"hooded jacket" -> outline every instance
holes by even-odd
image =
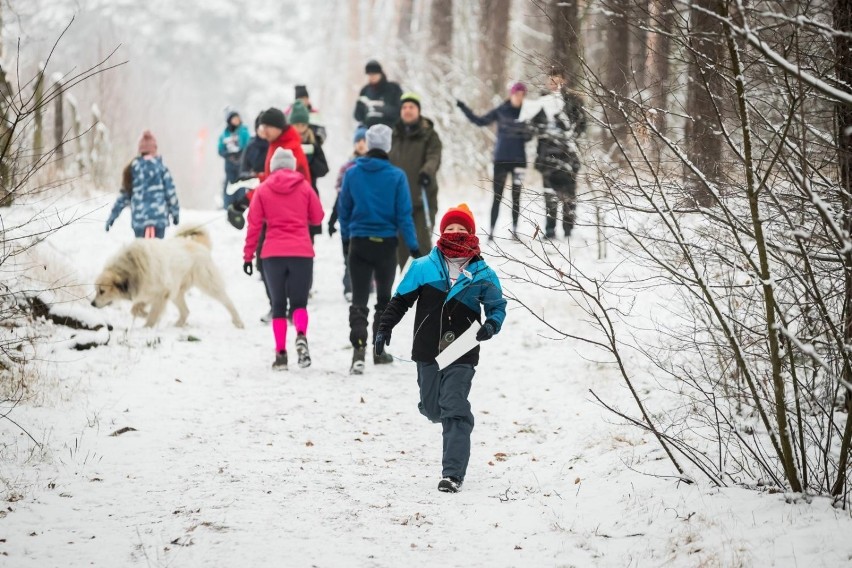
[[[481,313],[484,308],[485,318],[494,321],[496,328],[495,333],[500,331],[506,314],[505,309],[507,303],[502,294],[502,288],[495,272],[478,256],[473,257],[453,285],[450,281],[446,259],[436,246],[429,255],[414,260],[381,317],[379,330],[388,332],[399,323],[409,308],[417,303],[414,322],[414,340],[412,348],[412,361],[431,363],[439,353],[439,345],[442,337],[449,331],[457,338],[472,325],[481,323]],[[478,346],[454,362],[477,365],[479,358]]]
[[[338,208],[342,240],[347,241],[353,237],[395,238],[401,233],[410,250],[420,250],[412,217],[412,206],[405,174],[398,168],[394,166],[384,157],[378,157],[374,155],[356,159],[353,167],[346,172],[339,197]]]
[[[414,209],[423,209],[422,196],[419,178],[421,173],[427,173],[431,179],[426,191],[429,202],[430,211],[434,215],[437,210],[437,196],[438,192],[437,173],[441,165],[442,143],[430,119],[421,117],[420,121],[411,127],[399,121],[393,129],[392,145],[389,155],[391,163],[403,170],[407,177],[410,192],[410,196]]]
[[[244,262],[250,262],[254,256],[262,226],[266,224],[266,235],[260,255],[261,258],[278,257],[315,257],[308,226],[321,224],[324,213],[318,197],[308,181],[298,172],[286,169],[274,171],[255,191],[248,214],[248,227],[244,249]]]
[[[272,157],[278,148],[290,149],[293,153],[296,159],[296,171],[302,174],[310,185],[312,180],[309,165],[305,154],[302,148],[301,138],[298,132],[293,127],[288,125],[277,139],[269,143],[266,158],[264,173],[265,174],[258,176],[263,182],[270,174],[270,165]]]

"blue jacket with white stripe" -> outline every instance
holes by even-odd
[[[407,310],[417,303],[415,315],[412,360],[420,362],[432,362],[439,353],[439,345],[442,337],[449,331],[457,338],[475,323],[480,324],[483,310],[486,318],[495,324],[496,332],[500,332],[506,313],[506,301],[497,275],[480,256],[473,257],[455,283],[451,283],[446,259],[436,246],[428,255],[413,261],[393,297],[382,315],[379,329],[388,332],[399,323]],[[477,365],[479,357],[479,346],[460,358],[455,362]]]

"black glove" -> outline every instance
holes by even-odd
[[[384,351],[385,346],[389,346],[391,338],[391,332],[379,330],[376,334],[374,341],[375,349],[375,353],[380,356]]]
[[[429,174],[425,172],[421,172],[419,175],[419,182],[422,188],[424,186],[428,187],[431,183],[431,178]]]
[[[414,259],[420,258],[422,256],[419,250],[415,248],[410,250],[410,256]]]
[[[331,238],[337,231],[336,227],[333,223],[329,223],[328,226],[328,233]]]
[[[172,217],[174,226],[178,226],[179,224],[179,215],[173,215]]]
[[[491,320],[486,319],[482,326],[478,331],[476,335],[476,340],[482,342],[491,339],[496,332],[496,327],[495,323]]]
[[[342,242],[344,256],[347,257],[349,256],[349,248],[350,242],[347,240]]]
[[[461,109],[462,109],[467,105],[460,100],[456,100],[456,106]]]
[[[253,266],[251,262],[244,262],[243,266],[243,270],[246,275],[251,276],[253,273]]]

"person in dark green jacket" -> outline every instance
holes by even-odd
[[[433,231],[435,216],[438,205],[437,199],[438,189],[437,174],[441,164],[442,143],[432,121],[421,115],[420,98],[415,93],[406,93],[401,96],[400,119],[393,129],[393,141],[389,156],[391,163],[404,171],[408,180],[413,208],[413,217],[420,250],[431,250],[433,243]],[[397,256],[400,268],[404,267],[409,255],[408,249],[400,243]]]

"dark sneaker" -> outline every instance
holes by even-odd
[[[310,367],[312,361],[309,352],[307,340],[305,335],[299,334],[296,339],[295,344],[298,357],[298,366],[301,368],[305,368]]]
[[[260,320],[263,323],[269,323],[273,320],[272,314],[272,310],[270,309],[268,313],[261,317]]]
[[[365,365],[366,348],[364,347],[354,348],[352,363],[350,369],[350,374],[357,375],[362,375],[364,371]]]
[[[459,492],[462,485],[462,481],[456,478],[452,477],[445,477],[440,481],[438,485],[438,489],[440,492],[455,493]]]
[[[272,366],[273,370],[278,371],[284,371],[288,370],[288,357],[286,351],[281,351],[276,354],[275,361]]]
[[[394,357],[389,353],[385,350],[380,354],[376,354],[374,351],[373,357],[374,365],[390,364],[394,362]]]
[[[556,234],[555,230],[553,230],[547,229],[545,233],[545,238],[551,240],[556,239]]]

